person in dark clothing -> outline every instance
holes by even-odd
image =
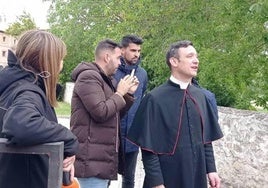
[[[192,80],[192,85],[196,86],[196,87],[200,88],[205,95],[208,101],[216,115],[216,116],[218,120],[218,112],[217,103],[216,99],[215,94],[208,90],[200,86],[198,82],[194,77]]]
[[[135,173],[138,153],[140,149],[135,145],[127,140],[126,137],[128,131],[131,125],[137,109],[140,103],[142,98],[144,95],[147,88],[147,84],[148,80],[147,73],[140,65],[141,61],[140,56],[141,51],[141,47],[143,40],[139,37],[135,35],[126,35],[121,39],[122,51],[121,64],[118,68],[116,73],[114,76],[118,83],[123,77],[129,74],[134,70],[134,75],[138,78],[139,82],[139,86],[134,94],[135,101],[131,107],[121,120],[120,122],[121,132],[121,141],[123,150],[125,154],[125,172],[122,176],[122,188],[134,188]]]
[[[59,74],[63,66],[63,59],[66,54],[66,47],[63,41],[49,32],[40,30],[29,30],[21,36],[14,52],[10,50],[8,52],[8,65],[0,73],[0,107],[2,112],[0,117],[1,133],[1,137],[6,138],[9,145],[18,147],[36,145],[40,144],[63,141],[64,143],[64,152],[63,171],[67,172],[71,174],[71,180],[73,180],[75,155],[78,149],[78,142],[76,136],[67,128],[62,125],[58,124],[54,108],[57,104],[56,97],[56,91]],[[11,188],[47,188],[48,168],[48,156],[44,155],[14,154],[0,154],[0,187]]]
[[[144,188],[175,188],[179,187],[184,188],[207,188],[207,177],[212,188],[220,188],[220,179],[216,171],[212,142],[213,141],[222,137],[223,135],[219,126],[217,117],[204,92],[198,87],[192,85],[192,78],[196,76],[199,63],[196,51],[191,41],[179,41],[171,45],[166,56],[166,61],[171,71],[171,75],[169,80],[163,84],[149,92],[143,99],[139,107],[128,134],[128,139],[141,147],[142,153],[142,158],[145,171]]]
[[[100,41],[95,50],[95,62],[91,63],[85,62],[80,63],[72,72],[72,80],[75,81],[71,105],[71,131],[78,137],[79,143],[79,152],[75,163],[76,175],[82,188],[107,188],[109,180],[116,180],[118,171],[124,169],[121,165],[119,158],[122,154],[120,144],[120,129],[119,125],[120,117],[133,103],[134,99],[133,94],[136,90],[139,84],[137,77],[129,74],[122,78],[116,86],[116,81],[113,77],[120,63],[121,51],[121,46],[110,39]]]

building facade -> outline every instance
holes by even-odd
[[[7,61],[8,49],[14,49],[14,48],[17,43],[17,39],[14,37],[5,33],[4,31],[0,30],[0,68],[1,66],[5,67],[7,65]]]

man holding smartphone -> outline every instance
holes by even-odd
[[[141,51],[141,47],[143,40],[139,37],[135,35],[127,35],[122,38],[121,42],[122,50],[121,64],[118,69],[115,75],[114,74],[115,79],[119,82],[121,78],[129,74],[133,74],[139,81],[139,85],[137,89],[133,95],[135,99],[134,103],[124,116],[121,119],[121,142],[123,151],[125,155],[123,159],[124,165],[124,169],[122,169],[124,173],[122,176],[122,188],[134,188],[135,173],[137,158],[139,150],[137,146],[126,140],[126,136],[131,125],[136,112],[138,107],[145,92],[147,88],[147,84],[148,80],[147,73],[140,65],[141,61],[140,55]]]

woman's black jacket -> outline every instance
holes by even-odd
[[[63,141],[64,143],[64,157],[75,155],[78,147],[78,143],[77,139],[68,128],[58,124],[56,115],[54,110],[49,103],[45,95],[42,79],[40,79],[36,82],[33,74],[21,69],[14,54],[9,51],[8,62],[8,66],[3,69],[0,73],[0,107],[2,111],[2,118],[0,115],[0,126],[2,125],[1,137],[7,138],[10,146],[17,147],[41,144],[45,143]],[[44,155],[10,154],[0,154],[0,187],[11,188],[47,188],[48,162],[48,156]]]

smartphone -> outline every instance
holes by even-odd
[[[132,69],[130,76],[133,77],[135,72],[135,69]]]

